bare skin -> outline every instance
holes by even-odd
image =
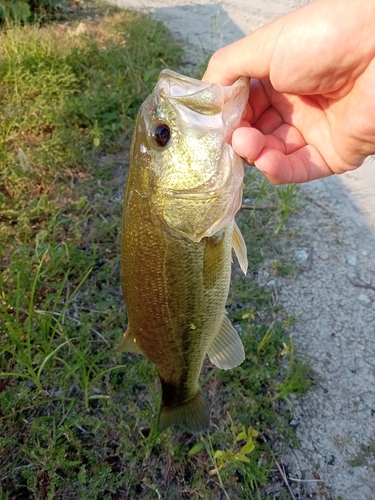
[[[252,77],[248,109],[240,128],[235,131],[232,138],[233,147],[248,164],[254,165],[260,170],[275,184],[290,183],[300,183],[356,169],[362,164],[365,158],[375,152],[375,0],[317,0],[261,28],[250,35],[217,51],[210,60],[203,79],[211,83],[230,85],[241,76]]]

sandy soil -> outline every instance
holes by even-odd
[[[262,284],[275,288],[279,301],[296,320],[292,333],[298,352],[308,357],[319,382],[307,398],[294,398],[295,417],[291,422],[296,428],[300,443],[299,449],[289,451],[283,458],[289,480],[298,499],[375,500],[375,254],[375,161],[369,160],[365,165],[354,172],[301,186],[301,198],[307,203],[289,220],[290,227],[299,230],[290,250],[290,256],[301,271],[295,279],[270,276],[266,269],[258,274]],[[187,74],[219,47],[231,42],[303,3],[293,0],[204,0],[118,0],[118,5],[148,10],[157,18],[163,20],[175,36],[186,48],[184,63]]]

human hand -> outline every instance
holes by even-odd
[[[248,164],[254,164],[275,184],[312,181],[335,173],[342,173],[359,167],[367,156],[375,153],[375,0],[316,0],[311,3],[254,32],[250,35],[216,52],[211,59],[203,77],[208,82],[229,85],[241,76],[252,76],[248,110],[241,127],[234,132],[231,145]]]

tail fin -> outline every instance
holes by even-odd
[[[194,397],[191,399],[178,406],[172,407],[167,407],[162,405],[159,418],[158,427],[160,431],[164,430],[169,427],[175,425],[184,427],[193,432],[199,432],[208,427],[210,419],[210,414],[208,405],[205,398],[200,389],[199,388]]]

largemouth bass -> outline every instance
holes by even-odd
[[[160,75],[156,86],[139,110],[131,148],[131,160],[125,195],[122,229],[121,283],[128,316],[128,327],[118,350],[141,353],[157,367],[162,389],[162,401],[158,424],[160,431],[172,425],[181,425],[194,432],[203,430],[209,423],[209,408],[198,384],[198,380],[206,354],[217,367],[228,369],[238,365],[244,360],[244,350],[240,338],[224,312],[229,289],[231,270],[231,250],[233,246],[243,272],[247,270],[246,246],[234,219],[242,200],[243,164],[230,145],[232,132],[239,125],[248,96],[250,82],[245,77],[228,87],[213,85],[165,70]]]

